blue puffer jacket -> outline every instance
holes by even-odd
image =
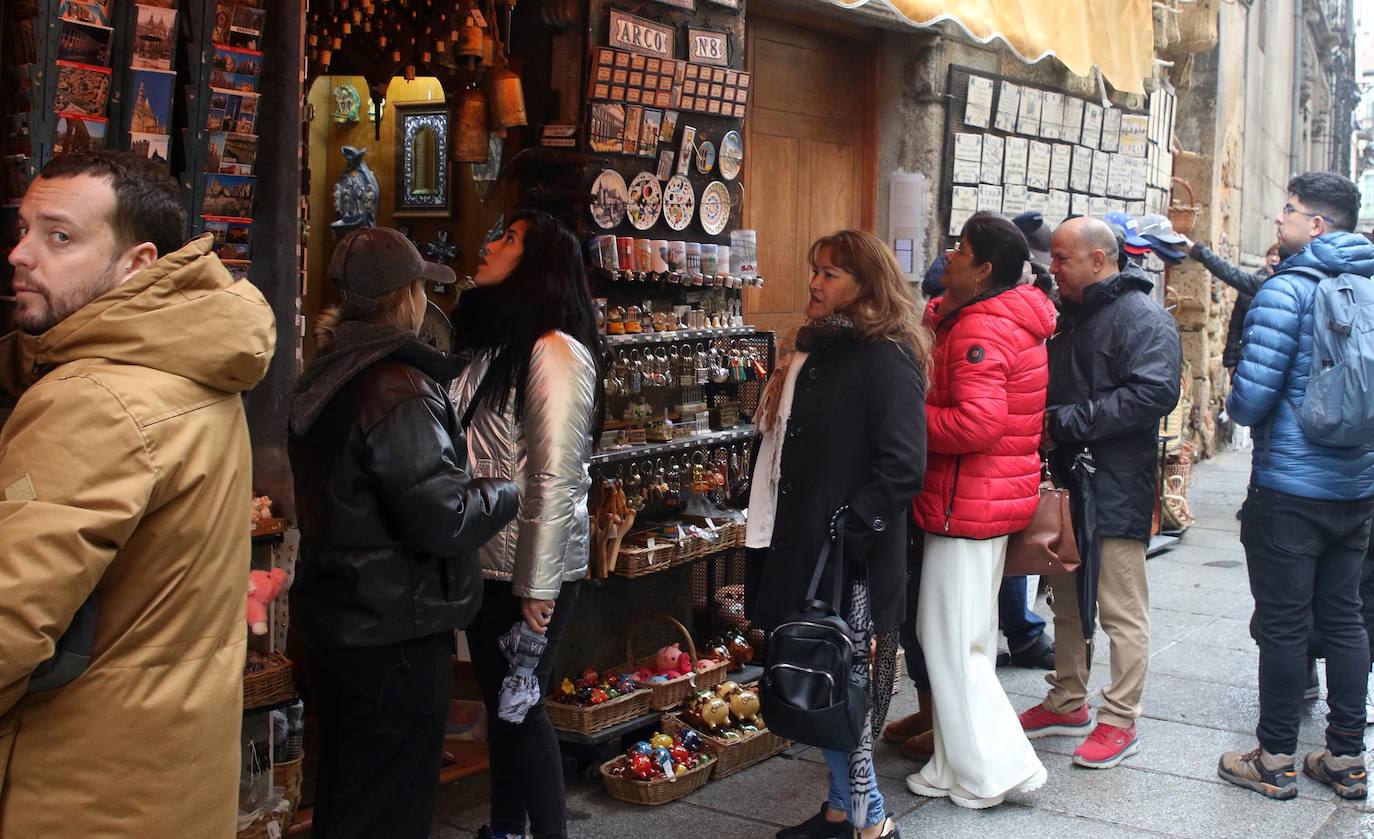
[[[1327,500],[1347,500],[1374,497],[1374,447],[1332,448],[1315,444],[1307,438],[1296,420],[1294,406],[1303,403],[1311,365],[1315,279],[1287,270],[1296,267],[1314,268],[1332,276],[1342,273],[1374,276],[1374,246],[1363,236],[1343,231],[1325,234],[1283,262],[1257,292],[1245,321],[1241,358],[1226,407],[1236,423],[1254,428],[1253,484],[1299,497]]]

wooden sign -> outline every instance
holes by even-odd
[[[656,0],[656,2],[666,5],[690,11],[695,11],[695,0]]]
[[[672,27],[659,24],[615,9],[610,9],[610,30],[609,45],[641,54],[663,58],[675,58],[675,31]]]
[[[729,61],[729,36],[727,32],[692,27],[688,27],[689,60],[694,63],[727,66]]]

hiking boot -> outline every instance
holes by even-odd
[[[932,729],[905,740],[899,750],[903,757],[916,762],[923,762],[929,760],[933,755],[933,747],[934,733]]]
[[[1365,799],[1367,795],[1366,771],[1363,753],[1359,755],[1335,757],[1327,750],[1308,752],[1303,762],[1303,771],[1308,777],[1327,785],[1333,789],[1340,798],[1353,800]]]
[[[920,711],[888,724],[883,731],[882,739],[895,744],[902,744],[913,737],[931,730],[932,726],[932,713],[933,701],[930,691],[917,689]]]
[[[1099,722],[1093,732],[1075,751],[1072,759],[1074,764],[1091,769],[1106,769],[1115,767],[1126,758],[1136,754],[1140,750],[1135,725],[1125,728],[1114,726],[1107,723]]]
[[[1028,739],[1059,735],[1068,736],[1077,736],[1086,734],[1093,730],[1091,714],[1087,703],[1069,714],[1059,714],[1049,711],[1042,703],[1020,713],[1019,720]]]
[[[1227,752],[1221,756],[1218,766],[1218,776],[1236,785],[1247,788],[1273,799],[1285,800],[1294,798],[1298,792],[1293,755],[1273,755],[1259,747],[1247,753]]]
[[[1026,647],[1010,654],[1010,663],[1018,667],[1051,671],[1055,669],[1055,645],[1053,639],[1043,632]]]
[[[826,815],[829,808],[828,803],[823,803],[819,812],[800,824],[790,827],[784,828],[776,833],[776,839],[847,839],[851,836],[852,828],[847,820],[837,822],[833,822],[826,819]]]

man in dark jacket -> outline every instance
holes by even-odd
[[[1252,273],[1228,262],[1200,242],[1185,239],[1185,248],[1190,256],[1199,262],[1213,275],[1238,292],[1228,325],[1227,337],[1223,352],[1223,368],[1233,371],[1239,362],[1244,320],[1249,307],[1260,286],[1273,272],[1280,260],[1279,245],[1272,245],[1266,255],[1265,264],[1258,270]]]
[[[1360,582],[1374,508],[1374,446],[1330,447],[1309,439],[1297,418],[1312,367],[1315,325],[1313,307],[1319,281],[1327,276],[1374,274],[1374,245],[1351,231],[1358,214],[1361,197],[1351,180],[1331,173],[1306,173],[1288,183],[1289,199],[1276,218],[1279,243],[1288,256],[1256,295],[1245,324],[1246,338],[1226,408],[1237,423],[1252,427],[1255,440],[1250,488],[1242,512],[1241,540],[1245,548],[1255,606],[1253,628],[1259,647],[1259,749],[1223,754],[1218,771],[1222,778],[1274,798],[1293,798],[1297,793],[1294,765],[1311,625],[1315,625],[1326,659],[1329,714],[1325,750],[1309,753],[1303,762],[1303,773],[1332,787],[1343,798],[1366,798],[1363,697],[1369,663],[1367,639],[1361,616]]]
[[[1111,642],[1111,678],[1095,728],[1086,702],[1089,667],[1073,575],[1053,578],[1057,666],[1045,701],[1021,714],[1022,725],[1031,738],[1059,734],[1089,734],[1073,755],[1074,763],[1091,768],[1111,768],[1138,750],[1136,728],[1148,659],[1149,634],[1145,550],[1151,536],[1156,483],[1157,431],[1160,419],[1173,409],[1180,395],[1181,345],[1175,322],[1151,296],[1152,282],[1133,263],[1118,271],[1117,241],[1110,227],[1101,220],[1083,217],[1066,221],[1052,236],[1051,267],[1064,303],[1058,333],[1050,342],[1046,426],[1060,464],[1086,448],[1094,458],[1101,563],[1097,597],[1101,624]]]

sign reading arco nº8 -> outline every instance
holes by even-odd
[[[610,29],[609,45],[630,51],[662,58],[675,58],[675,31],[672,27],[659,24],[612,8],[609,13]]]

